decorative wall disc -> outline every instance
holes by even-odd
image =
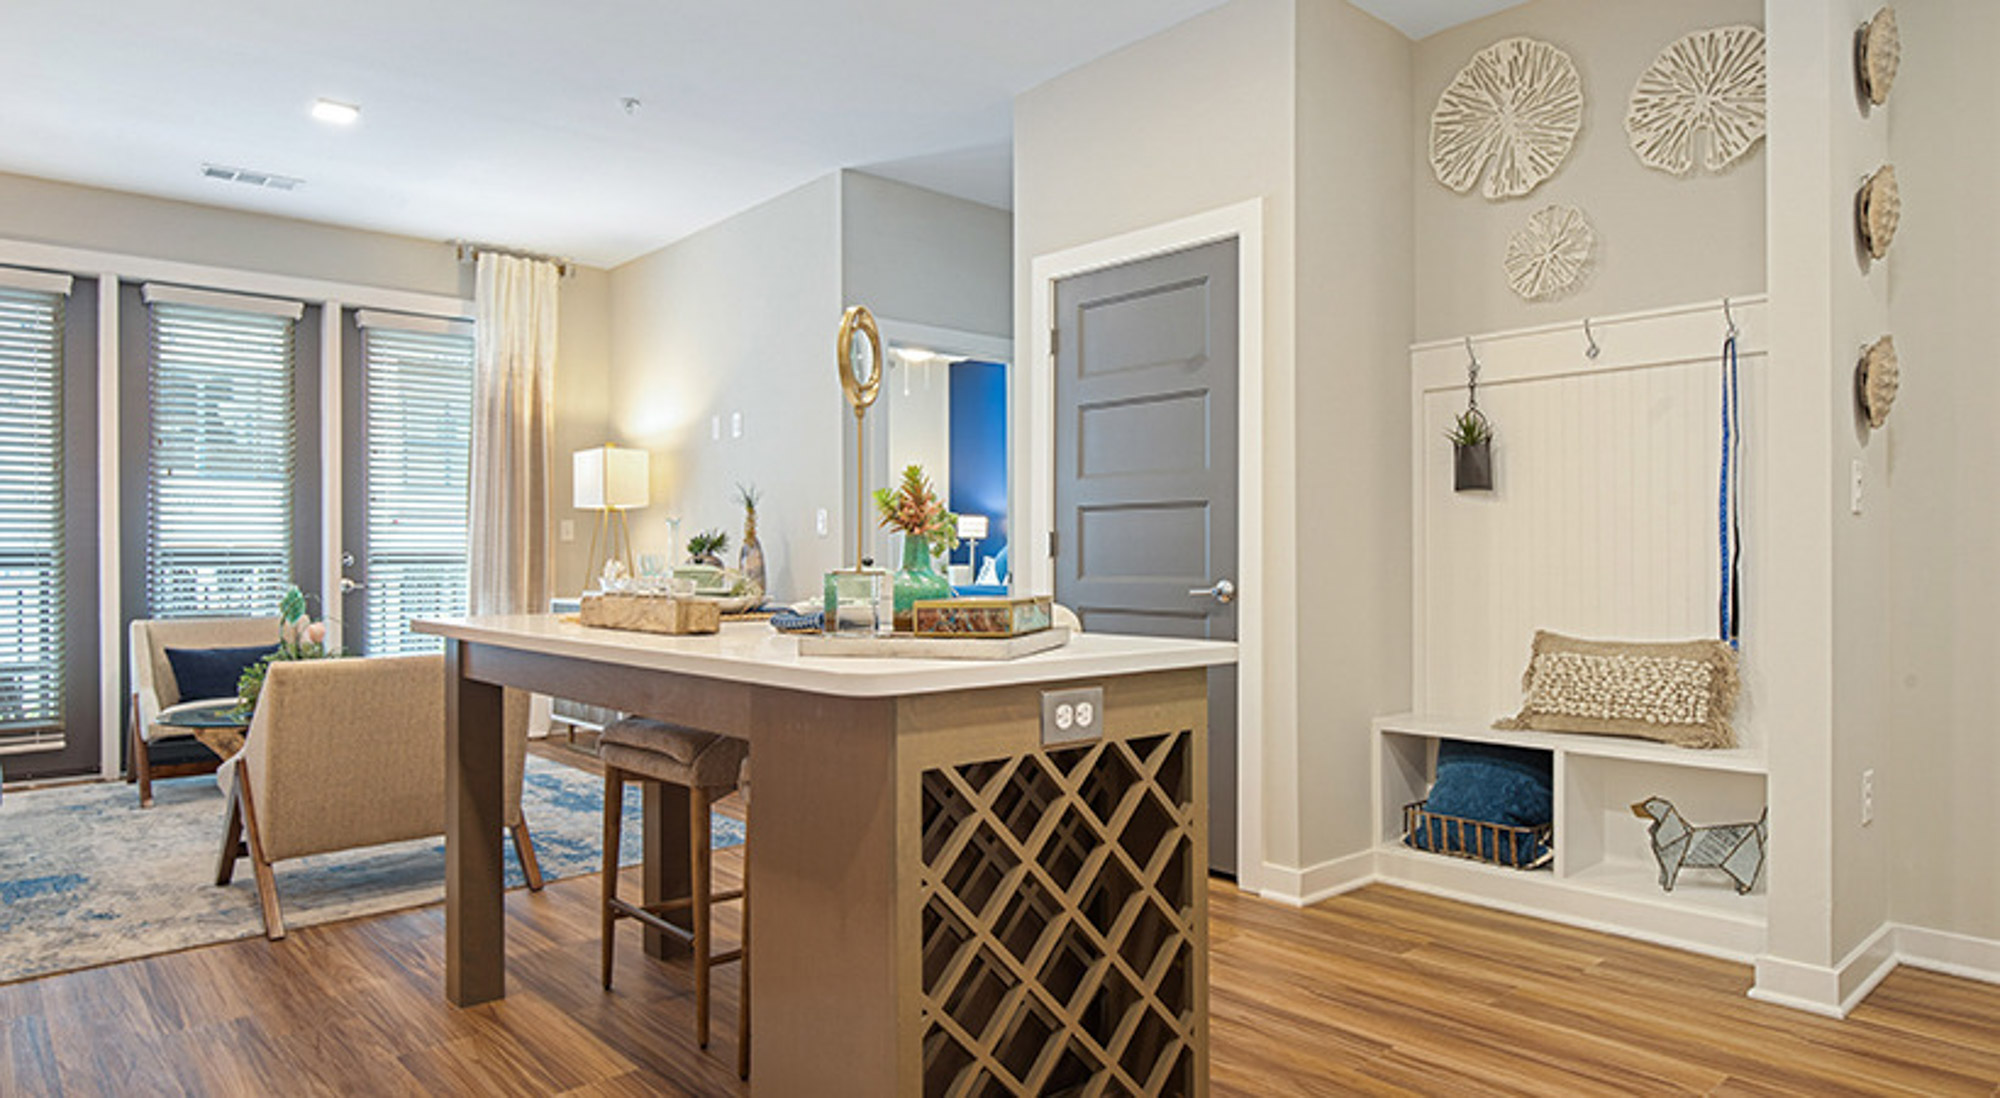
[[[1466,193],[1483,179],[1482,194],[1491,200],[1525,195],[1557,171],[1570,151],[1581,124],[1583,105],[1580,77],[1569,55],[1552,44],[1523,37],[1505,39],[1475,54],[1441,94],[1430,120],[1430,157],[1437,179],[1455,192]]]
[[[1871,103],[1878,106],[1885,103],[1893,86],[1900,64],[1900,38],[1894,7],[1884,6],[1857,33],[1857,76],[1863,93]]]
[[[1900,367],[1892,336],[1885,335],[1865,350],[1857,368],[1856,381],[1857,399],[1871,429],[1879,429],[1884,425],[1899,391]]]
[[[1857,229],[1862,243],[1872,258],[1881,260],[1890,249],[1900,221],[1900,197],[1893,165],[1884,165],[1865,182],[1856,196]]]
[[[1701,163],[1708,172],[1720,171],[1749,151],[1765,135],[1767,82],[1764,33],[1753,26],[1730,26],[1695,32],[1668,46],[1635,84],[1625,121],[1632,149],[1643,164],[1679,176],[1693,169],[1697,134],[1707,132]]]
[[[1582,211],[1572,206],[1551,205],[1531,215],[1526,225],[1510,238],[1505,255],[1505,267],[1509,284],[1516,293],[1530,301],[1548,300],[1565,294],[1580,283],[1588,265],[1594,245],[1594,231]]]

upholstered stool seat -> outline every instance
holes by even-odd
[[[742,961],[738,1043],[739,1074],[747,1078],[748,994],[748,903],[746,889],[714,893],[711,884],[712,804],[738,787],[739,776],[747,771],[748,744],[740,739],[683,728],[644,718],[626,717],[606,726],[599,740],[599,757],[605,771],[602,931],[602,982],[607,991],[612,985],[616,919],[629,918],[688,943],[692,948],[695,983],[698,1045],[708,1045],[711,965]],[[622,826],[623,787],[627,780],[664,782],[688,789],[690,892],[686,899],[651,905],[633,904],[618,897],[619,843]],[[743,947],[720,953],[711,951],[712,906],[734,900],[743,901]],[[665,919],[666,913],[687,909],[691,930]]]

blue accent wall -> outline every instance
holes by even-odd
[[[997,362],[961,361],[950,365],[950,481],[947,506],[957,514],[983,514],[989,517],[989,536],[980,540],[977,549],[981,562],[1002,550],[1008,543],[1007,484],[1007,393],[1006,366]],[[951,556],[954,563],[973,563],[976,577],[978,564],[968,559],[969,546],[961,545]]]

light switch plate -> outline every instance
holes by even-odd
[[[573,542],[575,538],[575,520],[564,519],[559,521],[559,540],[564,543]]]
[[[740,439],[743,435],[743,413],[739,411],[731,412],[730,427],[730,434],[732,439]]]
[[[1061,690],[1042,691],[1042,741],[1045,746],[1069,744],[1093,741],[1100,737],[1104,718],[1103,691],[1102,686]]]
[[[816,510],[815,524],[816,534],[821,537],[827,537],[829,530],[829,518],[827,509],[820,508]]]

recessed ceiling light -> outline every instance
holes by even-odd
[[[335,125],[349,125],[358,120],[360,110],[358,106],[321,98],[316,100],[311,109],[311,114],[315,119]]]

